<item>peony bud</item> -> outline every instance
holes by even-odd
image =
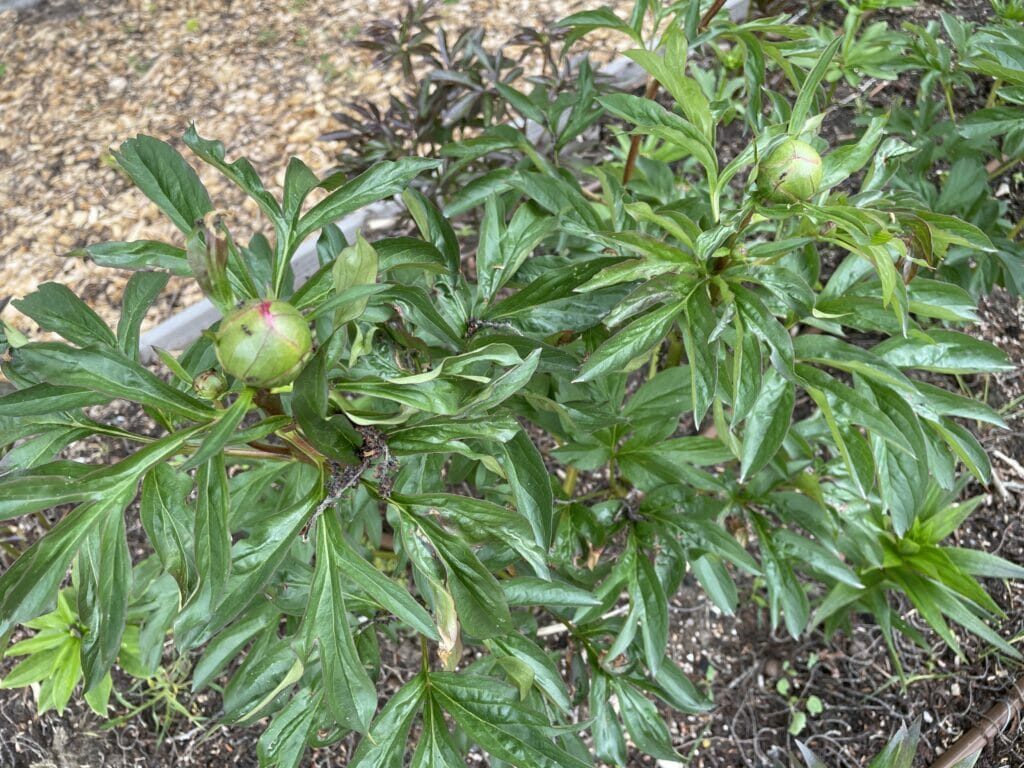
[[[193,379],[193,389],[201,398],[211,400],[216,400],[227,390],[228,386],[227,382],[223,375],[218,371],[213,368],[200,374]]]
[[[761,163],[758,173],[758,185],[760,190],[769,201],[781,203],[807,200],[817,192],[822,176],[822,164],[821,157],[813,147],[807,143],[796,139],[787,139],[770,153],[768,157]]]
[[[308,324],[299,311],[284,301],[256,300],[247,303],[223,320],[215,340],[215,351],[225,371],[248,385],[258,387],[274,387],[290,383],[297,377],[311,350],[312,339]]]

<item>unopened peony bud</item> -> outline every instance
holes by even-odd
[[[216,353],[225,371],[252,387],[274,387],[290,383],[297,377],[311,350],[312,338],[307,321],[297,309],[284,301],[256,300],[246,304],[223,320],[215,342]]]
[[[193,389],[200,397],[210,400],[215,400],[221,396],[228,388],[227,382],[222,374],[218,371],[211,369],[200,374],[193,379]]]
[[[772,151],[760,166],[757,179],[759,189],[770,202],[782,203],[807,200],[817,192],[822,176],[822,160],[817,151],[808,143],[794,139],[788,139]]]

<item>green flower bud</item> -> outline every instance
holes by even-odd
[[[216,354],[225,371],[250,386],[270,388],[290,383],[297,377],[311,350],[312,339],[308,323],[298,310],[284,301],[255,300],[245,304],[222,321],[215,339]]]
[[[817,192],[822,176],[822,161],[820,156],[812,146],[805,142],[794,139],[787,139],[770,153],[768,157],[762,162],[758,171],[758,187],[768,201],[782,203],[807,200]]]
[[[210,400],[216,400],[227,390],[228,386],[227,382],[223,375],[218,371],[213,368],[196,376],[193,381],[193,389],[200,397]]]

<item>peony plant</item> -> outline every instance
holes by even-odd
[[[712,701],[670,653],[670,602],[688,572],[724,613],[756,598],[767,625],[800,636],[821,625],[829,634],[872,614],[893,651],[899,630],[928,642],[902,620],[896,595],[903,595],[954,653],[962,653],[950,619],[1013,657],[1019,654],[987,621],[1001,613],[976,578],[1024,576],[1019,565],[945,543],[969,509],[959,495],[969,480],[987,484],[991,469],[976,430],[1005,426],[987,405],[935,384],[943,376],[1006,371],[1011,364],[999,349],[956,328],[977,319],[971,297],[932,272],[950,246],[988,252],[985,232],[888,188],[885,118],[873,119],[853,142],[818,153],[802,141],[826,120],[823,80],[841,41],[819,45],[805,68],[799,28],[700,17],[694,4],[642,4],[629,22],[604,11],[566,18],[571,39],[608,24],[638,42],[630,54],[669,95],[671,104],[582,82],[573,100],[504,89],[515,109],[545,116],[541,138],[513,125],[494,126],[434,157],[385,161],[354,177],[319,177],[298,158],[289,160],[280,200],[267,191],[254,166],[189,128],[184,145],[256,201],[268,230],[241,245],[221,220],[195,170],[170,144],[146,135],[127,140],[114,155],[121,168],[181,231],[176,242],[114,242],[88,246],[83,253],[103,266],[134,269],[115,330],[65,287],[47,283],[15,308],[64,341],[32,341],[6,326],[0,341],[3,374],[17,389],[0,397],[0,520],[53,510],[58,520],[0,573],[0,638],[19,637],[8,653],[25,657],[1,685],[47,681],[39,706],[62,709],[77,689],[97,712],[108,713],[113,666],[135,677],[155,676],[171,655],[189,669],[193,690],[219,694],[218,723],[263,725],[257,756],[264,766],[298,766],[308,748],[356,743],[343,759],[352,766],[461,766],[471,748],[487,753],[492,765],[556,768],[682,759],[662,712],[707,712]],[[138,360],[139,324],[170,274],[193,275],[224,317],[195,344],[148,367]],[[683,62],[708,45],[744,46],[744,116],[707,92],[720,71],[693,78]],[[400,196],[408,228],[375,241],[346,239],[336,222],[370,202]],[[65,447],[94,436],[113,437],[135,448],[119,462],[87,464],[68,459]],[[618,137],[596,157],[565,150],[597,121]],[[307,282],[295,285],[290,262],[302,242],[314,243],[321,266]],[[98,409],[115,401],[131,403],[148,428],[106,422]],[[457,181],[450,199],[428,200],[416,180],[435,171]],[[727,156],[718,132],[727,115],[746,125],[745,146]],[[382,648],[400,645],[415,662],[395,680],[382,662]],[[126,519],[141,521],[146,544],[129,548]]]

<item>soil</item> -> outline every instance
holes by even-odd
[[[868,618],[829,639],[816,632],[798,641],[771,629],[752,582],[740,580],[741,608],[736,616],[725,616],[689,581],[672,600],[670,655],[714,696],[715,709],[706,715],[676,716],[670,724],[677,749],[699,767],[798,765],[797,738],[820,755],[827,766],[864,766],[900,724],[921,718],[923,743],[915,765],[925,767],[1009,688],[1023,669],[962,634],[967,663],[959,661],[938,641],[925,651],[904,641],[897,648],[910,681],[904,690],[877,628]],[[332,87],[317,63],[321,50],[340,57],[330,31],[311,23],[308,45],[300,56],[293,44],[271,46],[291,79],[270,87],[258,74],[258,52],[250,46],[256,26],[246,3],[196,3],[108,12],[87,4],[51,4],[16,16],[0,14],[0,48],[4,60],[28,61],[27,51],[70,27],[71,48],[84,57],[105,29],[142,19],[144,40],[159,40],[174,69],[196,61],[222,69],[227,79],[243,77],[242,107],[223,111],[209,95],[179,94],[177,100],[142,109],[148,131],[179,133],[181,110],[168,104],[189,104],[220,124],[208,133],[236,135],[238,148],[276,169],[285,153],[296,153],[325,168],[332,160],[314,138],[331,127],[327,103],[355,85],[349,79]],[[13,207],[13,175],[0,175],[0,267],[0,286],[31,285],[34,280],[58,278],[90,296],[101,312],[115,312],[122,284],[109,272],[57,254],[99,239],[166,235],[117,173],[102,163],[97,148],[136,129],[129,103],[147,90],[145,75],[155,64],[130,76],[123,96],[82,109],[111,121],[102,141],[76,150],[81,159],[64,161],[43,175],[22,150],[0,145],[0,160],[15,159],[33,174],[21,208]],[[154,708],[111,730],[81,703],[73,702],[63,714],[36,715],[31,690],[0,691],[0,768],[255,766],[259,727],[201,729],[194,723]],[[1003,347],[1017,366],[1014,371],[964,383],[996,409],[1005,408],[1009,429],[981,435],[993,459],[993,487],[970,489],[986,500],[956,534],[958,545],[979,548],[1024,564],[1024,382],[1024,308],[1018,300],[998,290],[983,301],[976,334]],[[985,586],[1007,614],[997,631],[1008,639],[1024,634],[1024,584],[990,580]],[[1009,768],[1024,765],[1024,742],[1015,723],[990,746],[977,765]],[[398,686],[418,669],[418,652],[399,646],[384,649],[390,684]],[[294,0],[275,17],[275,28],[294,31],[297,19],[312,21],[325,11],[320,3]],[[237,24],[234,55],[210,59],[208,22]],[[124,458],[126,445],[92,440],[76,446],[76,458],[97,462]],[[149,428],[142,414],[116,405],[93,412],[95,418],[141,431]],[[311,751],[304,766],[346,766],[353,744],[346,740],[335,747]],[[178,700],[198,717],[212,718],[220,707],[216,692],[193,697],[185,686]],[[804,709],[812,692],[824,705],[797,737],[787,733],[796,707]],[[0,527],[8,541],[29,542],[40,534],[35,521],[26,519]],[[314,104],[272,106],[276,93],[289,93],[303,81],[308,85]],[[155,313],[160,316],[193,297],[180,283]],[[205,20],[195,41],[166,29],[198,17]],[[0,95],[1,116],[25,107],[27,95]],[[146,546],[137,516],[129,516],[133,545]],[[385,81],[351,50],[351,66]],[[440,7],[444,13],[470,13],[472,1]],[[94,181],[88,192],[72,184],[87,173]],[[123,691],[127,702],[141,703],[144,690]],[[925,626],[909,608],[903,613],[933,641]],[[263,110],[256,124],[246,124],[253,104]],[[43,133],[32,144],[48,147],[53,135]],[[68,119],[86,131],[88,114]],[[0,660],[0,676],[10,670],[13,660]],[[157,77],[152,94],[170,83]],[[939,6],[924,6],[921,13],[935,15]],[[280,145],[267,145],[269,135],[279,136]],[[0,552],[0,570],[11,562]],[[51,231],[40,247],[39,231]],[[298,122],[280,123],[287,112]],[[29,274],[29,257],[40,257]],[[656,762],[634,757],[637,766]],[[116,55],[125,61],[131,45]],[[58,70],[71,80],[74,69]],[[0,115],[0,137],[7,133]]]

